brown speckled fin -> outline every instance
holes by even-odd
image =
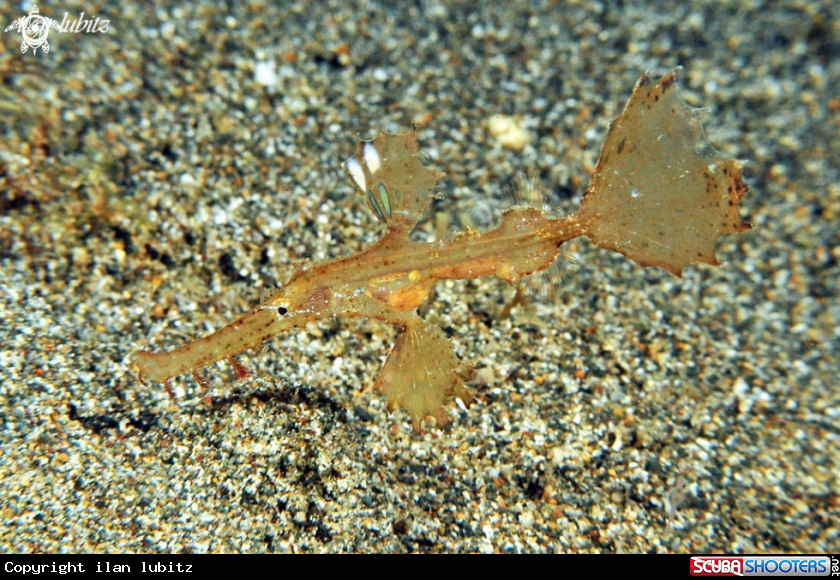
[[[372,141],[359,143],[356,154],[342,165],[354,185],[362,194],[368,207],[372,210],[379,220],[386,224],[390,230],[408,233],[414,228],[430,204],[436,177],[435,171],[425,167],[419,162],[415,131],[399,135],[391,135],[382,133]]]
[[[584,197],[579,215],[588,237],[599,246],[619,252],[643,266],[656,266],[678,276],[691,261],[716,265],[715,244],[723,234],[743,231],[751,226],[739,217],[738,202],[748,188],[741,180],[741,162],[720,156],[706,139],[697,116],[698,112],[682,102],[675,87],[677,68],[654,84],[645,74],[638,82],[621,116],[611,124],[593,180]]]
[[[420,432],[422,420],[428,416],[434,416],[440,428],[450,422],[443,404],[451,397],[459,397],[468,407],[473,401],[470,391],[464,386],[460,376],[462,363],[457,357],[448,339],[439,328],[412,314],[404,320],[402,332],[378,377],[375,389],[386,397],[389,411],[404,409],[410,414],[415,432]]]

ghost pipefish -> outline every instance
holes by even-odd
[[[379,134],[373,141],[358,143],[356,154],[342,166],[372,212],[387,228],[382,237],[362,252],[297,271],[283,288],[249,313],[215,333],[165,353],[138,352],[136,358],[140,379],[167,383],[170,378],[190,371],[204,385],[196,370],[224,358],[232,362],[238,377],[245,371],[231,357],[289,329],[302,327],[314,320],[335,317],[369,317],[401,328],[400,334],[375,383],[375,389],[386,397],[389,410],[407,409],[416,432],[426,416],[433,416],[440,427],[450,422],[443,404],[451,397],[458,397],[468,406],[472,401],[471,391],[463,385],[464,368],[444,333],[415,313],[439,280],[496,276],[512,284],[553,264],[563,243],[583,235],[599,246],[622,254],[644,267],[659,267],[677,276],[692,261],[716,265],[715,244],[722,235],[746,230],[751,226],[740,219],[738,203],[747,189],[741,178],[741,162],[720,156],[706,140],[696,113],[679,99],[675,85],[676,69],[655,82],[642,75],[620,117],[611,124],[591,183],[576,214],[557,218],[544,210],[520,205],[505,210],[497,228],[482,233],[468,232],[433,243],[412,242],[408,236],[426,210],[438,175],[419,162],[415,132],[400,135]]]

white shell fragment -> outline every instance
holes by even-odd
[[[525,127],[514,117],[503,115],[494,115],[488,119],[487,125],[489,133],[495,138],[500,145],[518,151],[523,149],[527,144],[531,142],[532,137]]]

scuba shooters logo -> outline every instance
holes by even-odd
[[[825,576],[834,575],[837,558],[830,558],[826,556],[792,556],[692,556],[690,566],[690,572],[692,576]]]
[[[34,55],[40,47],[44,53],[48,53],[50,49],[47,39],[50,27],[61,32],[84,33],[107,33],[110,21],[96,17],[95,19],[85,20],[83,11],[76,20],[70,19],[67,12],[60,24],[54,19],[41,15],[37,6],[33,5],[29,13],[13,21],[5,30],[7,32],[14,29],[22,34],[23,38],[20,51],[25,54],[31,47]]]

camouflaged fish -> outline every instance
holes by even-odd
[[[469,369],[460,361],[442,330],[416,314],[438,281],[495,276],[512,284],[553,265],[564,242],[584,235],[600,247],[619,252],[644,267],[656,266],[678,276],[692,261],[716,265],[715,246],[721,236],[750,228],[739,216],[738,203],[747,189],[742,180],[740,162],[721,157],[705,139],[696,113],[679,99],[675,85],[676,69],[655,83],[645,75],[638,82],[622,114],[609,129],[593,179],[576,214],[559,218],[542,208],[517,205],[505,211],[497,228],[481,233],[470,231],[433,243],[413,242],[408,236],[430,204],[437,173],[420,163],[414,131],[401,135],[381,134],[372,141],[359,143],[356,154],[345,163],[343,168],[377,219],[387,226],[383,237],[356,255],[328,261],[296,272],[283,288],[248,314],[208,336],[166,353],[138,352],[136,359],[141,379],[163,382],[189,371],[203,384],[196,370],[221,359],[231,360],[239,376],[244,373],[231,357],[244,350],[255,347],[279,333],[321,319],[337,317],[369,317],[400,327],[400,334],[374,385],[387,400],[388,410],[406,409],[417,432],[425,418],[432,415],[440,427],[450,422],[443,404],[455,396],[469,406],[474,398],[462,380]]]

